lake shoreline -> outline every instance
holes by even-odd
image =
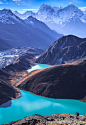
[[[27,92],[28,92],[35,95],[49,99],[64,99],[62,98],[52,98],[45,96],[36,94],[30,91],[25,90],[23,89],[19,89]],[[86,99],[84,102],[84,99],[67,99],[70,100],[75,100],[80,101],[86,103]],[[19,96],[19,98],[20,98],[20,97]],[[66,99],[66,98],[65,97],[65,99]]]
[[[26,91],[24,92],[28,92],[34,95],[46,98],[47,99],[63,99],[61,98],[50,98],[45,96],[39,95],[29,91],[22,89],[16,88],[19,89],[20,94],[15,98],[13,98],[5,102],[0,105],[1,106],[9,101],[21,98],[22,97],[21,90]],[[86,99],[85,101],[81,100],[73,99],[67,99],[69,100],[73,100],[80,101],[86,103]],[[67,100],[66,97],[65,100]],[[5,108],[6,108],[6,107],[5,106]]]

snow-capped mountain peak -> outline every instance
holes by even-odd
[[[10,9],[2,9],[4,10],[0,10],[0,22],[6,24],[15,24],[16,22],[20,22],[21,19],[14,14]]]
[[[4,10],[0,10],[0,18],[3,14],[3,17],[5,15],[10,16],[11,15],[12,17],[13,14],[11,10],[9,9],[2,9]]]
[[[52,7],[47,5],[42,5],[38,12],[38,14],[36,18],[44,22],[45,22],[45,25],[46,23],[49,27],[50,28],[53,30],[58,31],[56,32],[61,33],[65,35],[71,34],[76,35],[82,37],[85,35],[84,29],[85,30],[86,30],[85,28],[86,24],[82,24],[84,23],[83,22],[85,23],[86,21],[86,17],[84,13],[77,7],[75,5],[71,4],[72,5],[68,5],[67,7],[62,8],[57,11],[58,7],[55,11],[55,8]],[[76,29],[78,28],[78,24],[80,25],[80,29]]]
[[[21,14],[17,11],[13,11],[14,14],[20,16],[18,15],[23,15]]]
[[[81,37],[86,37],[85,33],[86,29],[85,26],[86,28],[86,13],[82,11],[77,7],[73,4],[71,4],[63,8],[61,6],[57,7],[52,7],[51,5],[43,4],[40,8],[38,12],[37,13],[29,12],[24,13],[22,16],[22,19],[25,19],[29,17],[30,16],[32,16],[36,18],[36,19],[41,21],[45,23],[50,29],[54,30],[59,33],[66,35],[70,34],[75,35]],[[19,16],[20,17],[21,19],[21,16]]]
[[[74,5],[72,4],[70,5],[69,5],[66,7],[58,11],[59,16],[60,20],[61,18],[63,22],[68,21],[71,19],[76,19],[80,18],[83,14],[83,12]]]
[[[54,21],[57,25],[58,23],[62,24],[64,22],[69,22],[69,20],[73,19],[74,20],[80,18],[84,15],[83,12],[74,5],[73,4],[66,6],[68,7],[62,8],[61,6],[59,7],[52,7],[49,5],[45,5],[44,3],[40,8],[37,14],[39,15],[37,15],[37,19],[38,19],[45,22],[50,21],[48,22],[52,21],[50,22]]]
[[[50,5],[47,5],[43,4],[40,8],[37,14],[37,18],[42,21],[44,21],[47,17],[48,15],[49,17],[53,15],[55,11]]]
[[[39,12],[43,12],[46,11],[46,13],[48,12],[52,12],[50,11],[54,12],[53,6],[52,8],[51,5],[43,4],[40,8],[38,12],[39,14]]]

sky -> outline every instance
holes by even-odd
[[[10,9],[14,11],[16,11],[16,10],[20,12],[20,13],[24,13],[26,11],[32,11],[37,12],[41,5],[43,4],[47,4],[52,6],[56,6],[56,7],[60,6],[64,7],[68,5],[73,4],[83,10],[86,10],[86,0],[0,0],[0,9],[4,9],[5,8]]]

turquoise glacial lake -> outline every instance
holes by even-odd
[[[32,94],[32,93],[20,90],[21,92],[22,97],[21,98],[12,100],[5,103],[0,106],[0,125],[3,124],[4,124],[14,121],[21,119],[22,119],[27,116],[31,116],[35,114],[39,114],[45,116],[51,115],[54,114],[76,114],[74,113],[78,112],[82,115],[85,115],[86,113],[86,103],[76,100],[66,99],[55,99],[47,98],[40,96]],[[45,67],[45,66],[41,64],[39,65],[37,65],[32,69],[35,70],[35,68],[40,67],[46,68]],[[46,67],[49,67],[49,65],[46,65]]]
[[[43,64],[39,64],[34,66],[30,69],[26,71],[30,72],[29,73],[34,70],[46,68],[51,67],[51,65]]]

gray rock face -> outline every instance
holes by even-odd
[[[18,125],[16,124],[21,125],[28,125],[26,124],[33,125],[31,124],[37,125],[35,124],[40,125],[40,124],[45,125],[43,124],[47,125],[63,125],[61,124],[66,125],[78,125],[76,124],[81,125],[85,125],[86,123],[86,115],[80,115],[77,121],[76,115],[62,114],[57,115],[59,114],[57,114],[49,116],[43,116],[35,114],[35,115],[28,117],[24,117],[26,118],[17,121],[6,124],[7,125]],[[85,117],[84,118],[84,119],[81,118]]]
[[[69,36],[64,36],[59,39],[55,42],[36,60],[37,63],[50,64],[52,65],[57,64],[63,64],[70,60],[82,58],[82,57],[86,56],[86,38],[82,39],[72,35],[67,35]]]

